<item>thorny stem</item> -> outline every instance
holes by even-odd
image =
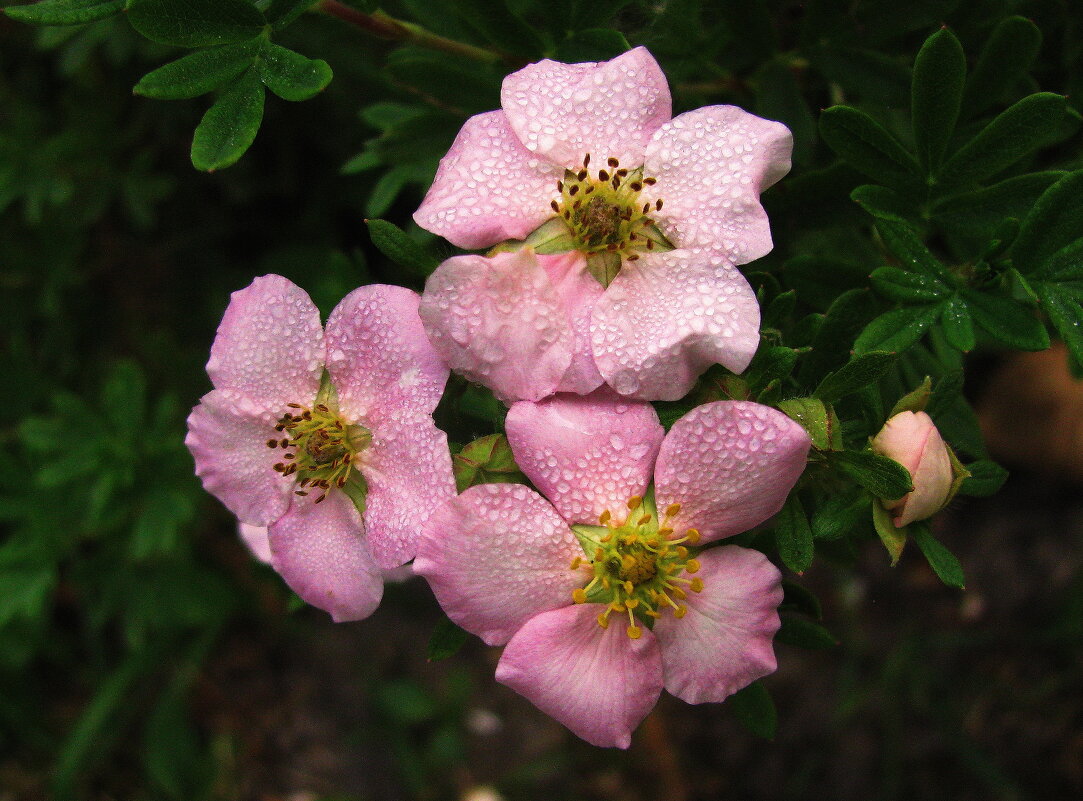
[[[503,62],[511,68],[520,68],[525,63],[513,56],[437,35],[417,25],[393,18],[379,11],[369,15],[336,0],[320,0],[313,9],[342,20],[374,36],[385,39],[399,41],[488,63]]]

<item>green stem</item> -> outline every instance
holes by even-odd
[[[367,14],[336,0],[320,0],[313,9],[344,21],[378,38],[399,41],[488,63],[504,62],[509,66],[517,68],[523,66],[522,62],[509,55],[501,53],[437,35],[417,25],[396,19],[378,11],[373,14]]]

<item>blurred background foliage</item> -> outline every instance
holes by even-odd
[[[732,102],[791,126],[795,137],[794,172],[766,196],[776,251],[748,269],[792,346],[802,345],[796,320],[823,312],[845,290],[861,289],[867,311],[845,322],[851,340],[896,297],[868,294],[870,271],[883,264],[883,234],[872,220],[927,212],[919,224],[926,245],[943,258],[975,264],[1006,217],[1020,218],[1062,173],[1035,179],[984,215],[935,206],[935,194],[897,208],[884,192],[850,200],[868,178],[821,139],[820,110],[841,103],[860,109],[913,150],[909,110],[913,59],[929,35],[948,24],[983,84],[967,93],[953,149],[1011,104],[1039,90],[1068,95],[1068,109],[1037,142],[987,181],[1083,169],[1077,122],[1083,102],[1083,15],[1074,0],[764,0],[716,3],[705,0],[400,0],[317,4],[316,14],[277,0],[256,7],[290,13],[274,43],[328,63],[334,80],[302,107],[268,94],[258,137],[234,166],[209,173],[192,169],[191,138],[213,99],[152,100],[131,93],[142,78],[185,52],[140,36],[122,13],[84,25],[34,28],[0,15],[0,314],[4,407],[0,442],[0,799],[453,799],[484,783],[510,798],[714,798],[805,798],[814,790],[834,798],[1066,798],[1083,791],[1081,512],[1076,494],[1022,479],[990,506],[956,505],[941,528],[972,572],[970,601],[928,581],[920,564],[885,572],[882,553],[841,552],[807,576],[841,645],[822,654],[784,649],[780,674],[766,681],[779,701],[779,727],[773,744],[734,727],[742,704],[695,708],[664,702],[627,753],[597,753],[491,682],[492,653],[472,642],[455,661],[426,665],[424,644],[440,616],[422,588],[395,586],[373,620],[338,628],[299,604],[239,545],[230,516],[200,488],[183,442],[186,412],[210,386],[202,367],[229,293],[269,271],[305,286],[324,313],[359,283],[388,282],[420,289],[433,259],[452,252],[409,221],[439,161],[467,116],[497,107],[503,75],[542,55],[568,61],[606,59],[640,43],[650,48],[670,77],[676,110]],[[488,394],[454,379],[438,420],[458,445],[499,430],[503,410]],[[485,52],[465,53],[430,48],[431,39],[384,40],[351,23],[349,8],[369,13],[385,14]],[[957,344],[932,339],[886,380],[895,398],[919,382],[928,358],[963,364]],[[398,225],[427,257],[397,265],[374,245],[362,220],[378,216]],[[949,439],[975,459],[985,454],[970,408],[961,400]],[[805,371],[807,389],[848,357],[844,351]],[[982,334],[970,365],[988,366],[997,338]],[[1035,518],[1048,528],[1049,541],[1021,542]],[[797,589],[787,599],[813,617],[819,608]],[[877,424],[866,420],[847,433],[858,440]]]

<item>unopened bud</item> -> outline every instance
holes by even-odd
[[[924,412],[903,411],[890,418],[872,442],[872,451],[897,461],[909,471],[914,488],[912,492],[895,501],[883,501],[884,506],[893,514],[895,527],[901,527],[918,520],[926,519],[940,510],[950,501],[959,482],[958,471],[962,469],[941,436],[929,415]]]

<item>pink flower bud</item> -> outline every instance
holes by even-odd
[[[872,441],[873,451],[901,463],[911,474],[914,490],[896,501],[883,501],[885,508],[892,511],[896,528],[930,517],[942,508],[949,499],[954,477],[951,457],[948,449],[931,418],[924,412],[905,411],[891,417]]]

